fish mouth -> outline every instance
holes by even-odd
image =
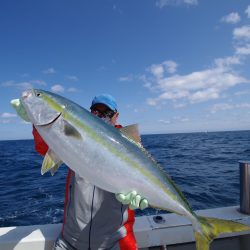
[[[50,121],[46,123],[42,124],[35,124],[35,125],[40,127],[52,125],[55,121],[59,119],[59,118],[62,114],[62,112],[60,112],[57,116]]]

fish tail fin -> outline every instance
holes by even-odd
[[[244,231],[250,230],[250,227],[246,225],[239,223],[231,221],[213,218],[197,216],[198,222],[198,226],[194,228],[194,232],[196,243],[196,249],[199,250],[209,250],[210,243],[220,234],[223,233],[228,233]]]

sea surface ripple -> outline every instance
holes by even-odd
[[[164,169],[166,170],[185,195],[193,209],[201,209],[239,205],[239,160],[250,161],[250,131],[237,131],[235,132],[184,133],[179,134],[146,135],[142,136],[142,142],[144,146]],[[33,140],[19,140],[17,141],[0,141],[0,227],[26,225],[45,224],[62,222],[63,214],[64,197],[66,176],[68,171],[66,166],[60,168],[59,170],[53,177],[48,174],[41,176],[40,170],[42,159],[34,150],[34,144]],[[163,212],[152,209],[136,210],[137,216],[161,213]]]

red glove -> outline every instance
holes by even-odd
[[[33,124],[33,129],[32,133],[34,138],[35,146],[35,150],[40,154],[43,156],[47,153],[48,149],[48,145],[46,143],[40,135],[37,130],[34,126]]]

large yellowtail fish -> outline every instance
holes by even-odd
[[[197,250],[208,250],[211,241],[221,233],[229,233],[239,231],[250,230],[248,226],[234,222],[213,218],[201,217],[196,215],[192,210],[184,196],[172,180],[141,145],[134,127],[128,127],[118,130],[112,126],[106,123],[83,108],[75,103],[61,96],[42,90],[30,90],[23,92],[21,99],[12,101],[13,105],[19,114],[27,121],[29,120],[36,128],[48,145],[49,149],[44,159],[42,167],[42,174],[49,170],[54,173],[63,161],[67,165],[74,171],[95,185],[104,190],[114,193],[127,193],[134,190],[149,201],[149,206],[172,212],[185,217],[191,221],[193,227]]]

